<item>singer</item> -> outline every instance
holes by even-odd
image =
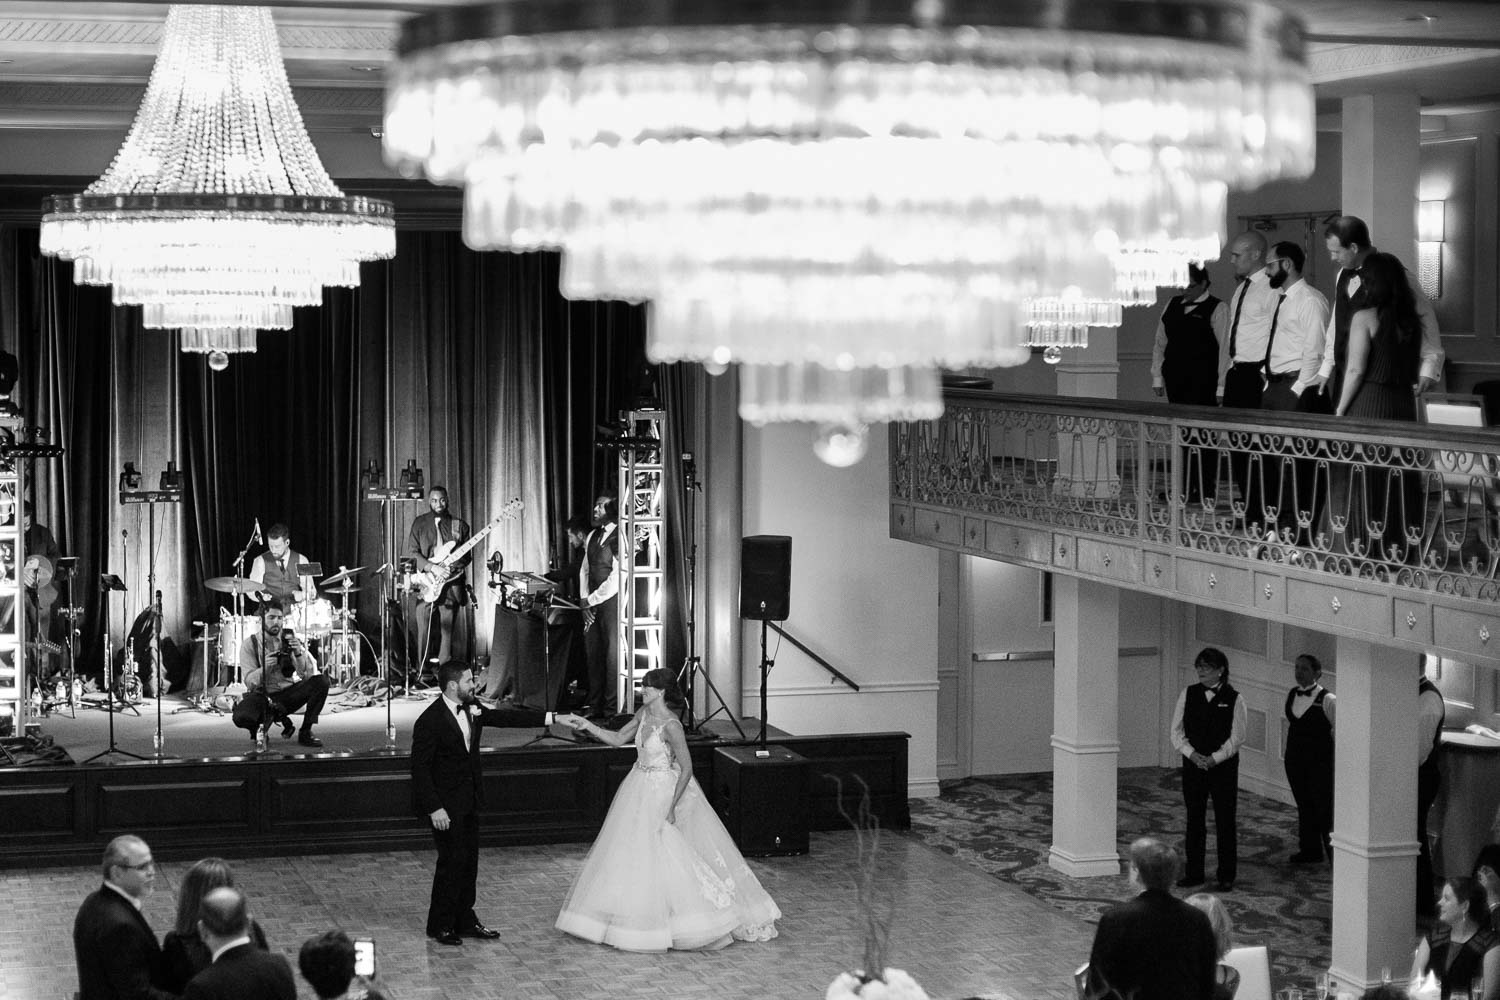
[[[438,599],[430,605],[419,606],[414,613],[417,630],[417,651],[415,663],[419,671],[436,674],[436,667],[451,660],[467,662],[470,656],[468,638],[460,610],[468,603],[468,586],[463,578],[472,557],[467,553],[448,566],[439,565],[430,558],[439,545],[450,542],[461,543],[470,537],[470,525],[449,512],[447,490],[441,486],[434,486],[428,493],[429,511],[415,519],[410,528],[406,556],[415,560],[419,569],[438,573],[455,572],[455,577],[442,591]],[[439,635],[435,643],[432,626],[435,617],[439,626]],[[455,626],[459,629],[458,640],[454,640]]]
[[[261,633],[246,637],[239,652],[241,671],[247,692],[233,712],[234,725],[249,730],[258,747],[262,745],[272,722],[281,722],[283,738],[292,736],[295,727],[289,717],[293,711],[304,710],[299,739],[301,745],[315,748],[324,745],[312,732],[326,701],[331,682],[326,674],[316,673],[316,664],[302,640],[282,625],[286,607],[278,600],[271,600],[261,606]]]
[[[303,588],[302,578],[298,574],[298,566],[308,560],[305,556],[291,549],[289,528],[283,522],[272,525],[264,540],[268,547],[268,551],[257,556],[253,561],[249,577],[283,602],[304,601],[308,596]],[[256,518],[256,540],[260,542],[260,521]]]

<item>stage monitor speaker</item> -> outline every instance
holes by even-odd
[[[786,621],[790,612],[790,580],[792,539],[788,536],[760,535],[742,538],[740,593],[740,618],[773,621]]]
[[[757,757],[757,748],[753,746],[720,747],[715,752],[713,781],[715,807],[742,854],[749,856],[805,855],[809,849],[809,826],[807,805],[808,765],[806,758],[781,746],[771,745],[765,749],[767,757]]]

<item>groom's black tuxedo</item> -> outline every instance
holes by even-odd
[[[447,811],[451,825],[446,831],[431,827],[438,853],[426,929],[429,936],[467,930],[479,924],[473,909],[478,857],[478,811],[483,799],[480,752],[482,730],[486,725],[515,728],[542,727],[547,714],[527,709],[488,709],[475,705],[468,710],[471,736],[467,749],[455,710],[446,698],[438,697],[418,718],[413,729],[411,772],[414,811],[431,825],[431,814],[441,808]]]

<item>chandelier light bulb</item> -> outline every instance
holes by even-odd
[[[852,466],[861,460],[867,452],[869,429],[865,424],[825,424],[818,427],[813,449],[816,456],[830,466],[842,468]]]
[[[229,355],[223,351],[213,351],[207,354],[207,364],[210,369],[215,372],[221,372],[226,370],[229,365]]]

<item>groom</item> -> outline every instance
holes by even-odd
[[[482,801],[482,780],[479,751],[483,726],[536,727],[552,724],[555,714],[525,709],[487,709],[475,702],[469,666],[452,660],[440,666],[438,677],[442,693],[418,718],[413,729],[411,769],[414,811],[430,822],[438,854],[426,927],[427,935],[444,945],[462,945],[462,935],[493,940],[500,935],[482,924],[474,912],[478,858],[478,814]]]

